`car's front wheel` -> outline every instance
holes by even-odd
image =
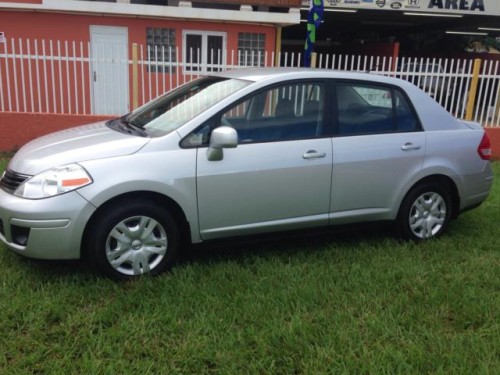
[[[407,194],[401,206],[398,217],[398,224],[401,233],[405,239],[422,240],[429,239],[441,235],[447,227],[451,216],[451,198],[448,190],[435,183],[425,183],[414,188]]]
[[[173,218],[166,210],[150,201],[133,201],[122,204],[118,204],[110,206],[100,212],[93,221],[87,236],[87,248],[88,260],[99,272],[116,279],[124,279],[133,278],[145,274],[157,274],[171,267],[178,253],[180,238],[178,226]]]

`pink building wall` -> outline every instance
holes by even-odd
[[[145,18],[102,15],[33,12],[8,11],[2,10],[0,14],[0,32],[4,33],[6,43],[0,43],[0,53],[11,53],[14,48],[17,55],[22,47],[24,54],[28,53],[28,39],[31,56],[34,54],[35,40],[38,47],[38,53],[41,54],[42,40],[45,41],[46,54],[49,54],[49,41],[53,41],[54,56],[60,47],[62,56],[89,56],[90,25],[124,27],[128,30],[128,53],[131,60],[133,43],[143,47],[146,52],[146,28],[162,28],[175,29],[176,43],[178,50],[177,62],[181,60],[183,43],[182,38],[183,30],[195,30],[207,32],[226,32],[226,49],[229,53],[238,51],[238,32],[265,34],[265,50],[268,54],[268,65],[276,46],[276,27],[269,25],[263,25],[221,22],[204,22],[158,18]],[[50,98],[50,103],[46,104],[46,97],[41,98],[36,91],[27,91],[26,103],[43,103],[41,112],[67,112],[68,106],[76,107],[76,99],[72,98],[72,102],[64,102],[64,91],[72,92],[82,90],[78,86],[83,81],[87,83],[90,79],[88,66],[75,68],[63,59],[54,63],[57,72],[59,68],[64,72],[71,70],[70,80],[64,75],[52,74],[51,69],[45,69],[44,74],[40,74],[40,86],[43,87],[47,84],[64,90],[58,98]],[[174,87],[183,82],[185,77],[179,78],[179,74],[155,73],[148,71],[144,65],[138,75],[148,82],[163,81],[172,82]],[[163,93],[163,86],[152,85],[153,94],[139,92],[139,103],[145,102]],[[0,69],[1,80],[6,81],[8,76],[11,83],[22,78],[15,74],[12,64],[7,72],[5,64]],[[29,64],[26,60],[23,71],[36,71],[36,62]],[[80,103],[80,107],[90,108],[90,93],[86,92],[84,105]],[[10,90],[10,97],[18,96],[12,83]],[[44,70],[43,61],[39,60],[37,65],[40,72]],[[129,89],[129,107],[133,108],[131,89]],[[129,69],[129,86],[132,86],[132,69]],[[7,96],[5,84],[3,96]],[[75,54],[73,50],[73,42],[75,42]],[[142,56],[147,60],[147,52]],[[230,62],[231,56],[227,56],[227,61]],[[61,41],[59,46],[54,41]],[[37,1],[35,0],[17,0],[21,1]],[[16,111],[15,107],[9,110]],[[74,68],[76,76],[72,73]],[[237,59],[237,54],[232,55]]]

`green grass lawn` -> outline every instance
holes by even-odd
[[[440,239],[419,244],[400,242],[387,231],[356,231],[220,247],[198,248],[171,273],[126,283],[118,283],[96,276],[80,263],[37,262],[24,259],[0,247],[0,374],[358,374],[499,374],[500,367],[500,164],[494,165],[496,180],[491,196],[481,207],[465,214],[453,222],[448,233]]]

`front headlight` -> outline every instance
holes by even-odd
[[[54,196],[72,191],[87,185],[93,182],[91,177],[85,170],[84,168],[77,164],[72,164],[63,166],[56,167],[41,173],[30,178],[23,183],[15,190],[14,195],[25,198],[34,199],[39,199]]]

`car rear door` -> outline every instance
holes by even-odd
[[[332,166],[332,143],[324,128],[325,86],[322,82],[305,82],[301,81],[266,89],[229,108],[221,114],[216,123],[236,128],[239,136],[239,143],[236,149],[224,149],[223,161],[208,161],[205,148],[199,148],[197,159],[197,187],[200,231],[203,239],[242,235],[323,225],[327,225],[330,199]]]
[[[393,219],[397,210],[401,193],[416,174],[421,170],[425,152],[425,136],[411,103],[403,92],[394,87],[356,82],[339,82],[336,86],[336,134],[333,140],[333,169],[331,199],[331,223],[347,223],[356,221]]]

